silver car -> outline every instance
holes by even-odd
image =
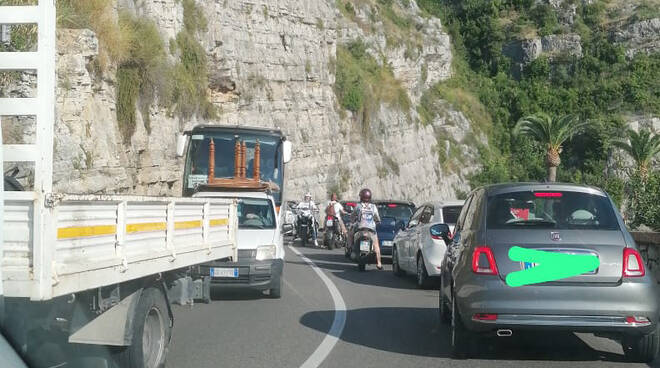
[[[425,203],[417,208],[406,227],[397,233],[393,241],[392,256],[392,269],[395,275],[400,276],[408,273],[416,275],[417,287],[422,288],[429,288],[440,276],[440,266],[444,257],[448,235],[452,231],[464,201],[460,200],[453,201],[442,201]],[[443,230],[443,223],[449,231]]]
[[[475,333],[509,336],[516,331],[525,329],[536,330],[555,329],[579,332],[591,332],[620,341],[627,360],[649,363],[657,356],[659,343],[658,326],[659,313],[656,280],[648,274],[636,245],[610,197],[600,189],[569,184],[521,183],[493,185],[476,189],[469,195],[458,219],[453,240],[447,251],[441,267],[440,315],[443,321],[451,324],[451,346],[455,356],[464,356],[469,353]],[[553,252],[594,255],[598,258],[598,268],[590,272],[563,279],[511,288],[505,281],[508,274],[537,267],[535,263],[511,261],[508,251],[515,246]]]

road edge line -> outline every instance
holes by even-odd
[[[334,318],[331,326],[325,337],[317,348],[300,367],[303,368],[316,368],[325,360],[336,344],[343,331],[345,325],[347,312],[345,302],[341,294],[334,283],[330,279],[315,263],[293,247],[289,245],[288,247],[305,262],[307,263],[323,282],[331,295],[334,305]]]

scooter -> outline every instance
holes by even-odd
[[[362,272],[366,270],[366,265],[376,263],[376,254],[374,250],[371,234],[373,234],[373,230],[366,228],[360,228],[354,235],[354,239],[352,253],[355,255],[349,255],[358,263],[358,270]]]
[[[334,216],[328,215],[326,217],[324,236],[324,245],[330,250],[343,246],[343,244],[345,241],[344,236],[341,230],[338,218]]]

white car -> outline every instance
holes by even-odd
[[[211,287],[222,289],[239,289],[268,290],[271,298],[280,298],[281,292],[284,257],[283,239],[281,231],[280,219],[276,214],[276,209],[273,197],[265,193],[259,192],[214,192],[203,194],[209,196],[237,199],[238,204],[237,209],[238,225],[237,238],[238,260],[231,262],[220,260],[214,261],[200,266],[200,273],[205,276],[210,276]]]
[[[393,241],[392,258],[392,268],[395,275],[400,276],[406,273],[416,274],[418,288],[428,288],[435,280],[439,280],[440,274],[440,267],[447,247],[446,243],[453,232],[454,226],[465,201],[440,201],[426,203],[418,207],[405,228],[398,232]]]

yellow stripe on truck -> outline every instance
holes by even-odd
[[[78,227],[58,228],[57,239],[66,239],[107,235],[112,235],[116,234],[116,225],[100,225],[98,226],[86,226]],[[135,223],[126,225],[126,233],[131,234],[141,232],[163,231],[167,229],[167,222],[156,222],[154,223]],[[183,221],[175,222],[175,229],[185,229],[200,228],[202,225],[202,221],[198,220],[192,221]],[[212,227],[228,225],[228,218],[222,218],[220,219],[214,219],[210,220],[210,226]]]
[[[186,229],[197,228],[201,227],[201,221],[197,220],[193,221],[185,221],[175,222],[175,229]]]
[[[57,235],[57,239],[69,239],[74,238],[95,236],[110,235],[114,235],[116,232],[116,225],[99,225],[97,226],[67,227],[68,228],[58,228]]]
[[[130,224],[126,225],[126,233],[148,232],[155,231],[159,231],[166,230],[167,226],[166,222],[156,222],[154,223],[140,223]]]
[[[210,226],[212,227],[229,225],[227,224],[229,223],[227,218],[222,218],[218,219],[211,219],[210,222]]]

